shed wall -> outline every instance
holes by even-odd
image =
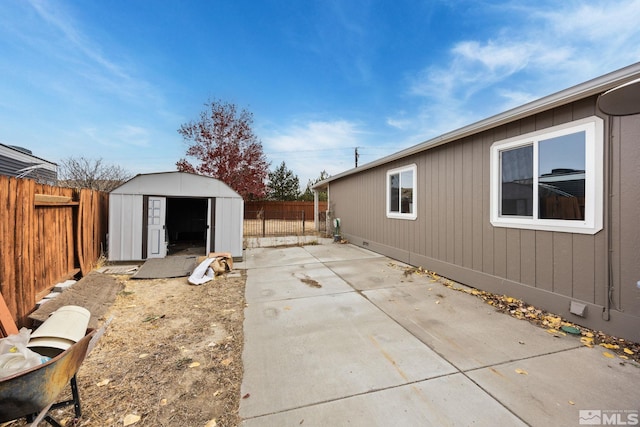
[[[110,261],[142,260],[143,215],[143,195],[114,194],[109,195],[109,240],[108,252]]]
[[[242,199],[234,198],[217,198],[215,204],[215,249],[219,252],[231,252],[234,259],[241,259],[243,255],[243,225],[244,211],[243,213],[244,204]]]
[[[640,290],[634,285],[640,278],[640,240],[636,213],[640,210],[638,165],[640,161],[640,121],[638,117],[613,119],[612,193],[613,283],[613,302],[611,320],[603,323],[603,311],[607,305],[607,230],[592,235],[500,228],[490,225],[490,147],[493,142],[587,117],[596,115],[596,97],[591,97],[395,161],[382,166],[338,179],[330,183],[330,208],[342,221],[342,232],[349,241],[414,265],[419,265],[474,287],[511,295],[556,312],[580,324],[610,327],[640,341]],[[385,218],[386,170],[413,164],[417,164],[417,219],[413,221]],[[570,299],[589,303],[589,311],[586,320],[568,313]]]

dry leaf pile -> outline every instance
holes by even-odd
[[[406,267],[403,274],[408,277],[413,274],[429,277],[432,281],[440,283],[448,288],[475,296],[492,306],[498,311],[519,319],[528,321],[544,328],[551,334],[555,336],[565,336],[572,333],[580,336],[581,343],[587,347],[602,346],[604,357],[613,358],[617,357],[624,360],[634,360],[640,363],[640,343],[635,343],[624,339],[611,336],[600,331],[595,331],[567,321],[559,316],[528,304],[521,300],[505,295],[499,295],[477,289],[457,286],[453,281],[440,276],[435,272],[418,267]],[[397,268],[396,264],[391,263],[392,267]]]

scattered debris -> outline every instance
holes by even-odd
[[[526,320],[533,324],[544,328],[555,337],[564,337],[568,334],[580,336],[581,343],[589,348],[598,345],[613,351],[621,358],[627,360],[631,359],[640,363],[640,343],[636,343],[584,327],[567,321],[559,316],[528,304],[521,300],[505,295],[499,295],[469,287],[458,285],[454,282],[439,275],[435,272],[418,267],[403,267],[405,277],[415,274],[429,277],[432,282],[437,282],[453,290],[466,293],[475,296],[495,308],[496,311],[508,314],[520,320]],[[396,263],[390,263],[391,268],[400,268]],[[611,353],[605,352],[614,357]]]
[[[124,426],[128,426],[137,423],[141,418],[139,415],[133,414],[129,414],[124,417],[123,424]]]
[[[298,279],[302,282],[310,287],[317,288],[322,288],[322,285],[317,281],[311,278],[307,275],[304,275],[304,277]]]

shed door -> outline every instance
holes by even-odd
[[[147,258],[165,258],[167,249],[165,235],[166,200],[164,197],[152,197],[148,197],[147,240]]]

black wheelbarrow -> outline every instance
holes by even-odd
[[[104,331],[107,325],[106,324],[98,330],[89,330],[85,336],[66,350],[45,363],[15,374],[0,380],[0,422],[24,418],[34,426],[43,420],[54,426],[59,427],[60,425],[55,419],[48,414],[50,410],[73,405],[77,419],[81,416],[80,399],[76,382],[76,374],[87,355],[93,348]],[[56,402],[57,398],[66,386],[70,386],[73,398],[66,401]]]

